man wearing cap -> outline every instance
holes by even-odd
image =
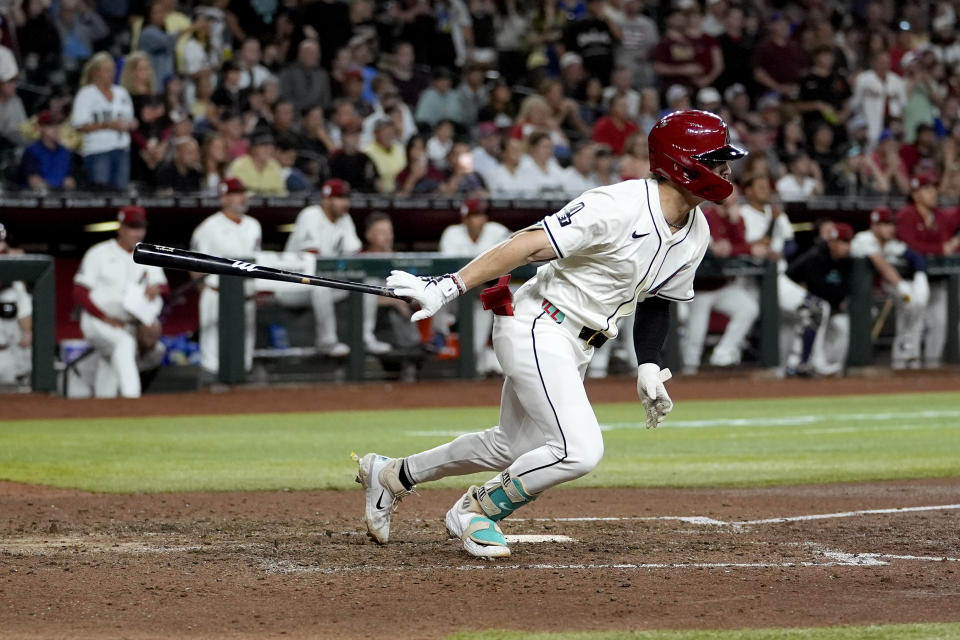
[[[332,257],[354,255],[363,247],[357,235],[353,220],[349,214],[350,200],[350,185],[341,179],[334,178],[326,181],[322,186],[320,204],[307,206],[298,214],[293,231],[287,240],[284,250],[288,252],[306,252],[322,257]],[[351,349],[338,339],[334,303],[346,297],[345,293],[325,287],[309,287],[302,290],[281,291],[277,295],[277,300],[281,305],[295,308],[310,305],[313,309],[316,327],[316,347],[321,354],[333,357],[345,357]]]
[[[487,185],[492,185],[494,174],[499,164],[502,140],[499,130],[493,122],[482,122],[477,126],[478,143],[471,151],[474,169],[483,179]]]
[[[0,282],[0,384],[12,384],[29,376],[32,368],[31,356],[32,334],[32,298],[22,281]],[[19,250],[11,250],[7,244],[7,230],[0,222],[0,255],[19,253]]]
[[[76,304],[81,307],[80,327],[86,340],[96,349],[101,359],[97,364],[94,391],[95,397],[139,397],[141,393],[140,371],[158,366],[163,354],[158,318],[162,305],[161,296],[169,291],[163,269],[135,263],[132,258],[133,248],[146,237],[146,211],[140,206],[125,206],[118,211],[119,227],[116,238],[98,243],[87,251],[74,278],[73,298]]]
[[[194,230],[190,246],[192,250],[207,254],[236,259],[250,259],[261,249],[262,231],[259,221],[247,214],[247,189],[241,180],[232,176],[219,184],[221,210],[207,218]],[[209,373],[217,373],[219,369],[219,285],[218,276],[212,275],[200,276],[203,280],[199,306],[201,367]],[[252,299],[254,285],[251,279],[244,284],[247,298],[244,308],[245,334],[245,370],[249,371],[252,367],[252,360],[255,343],[255,305]]]
[[[249,191],[260,195],[281,196],[287,195],[282,167],[273,156],[275,148],[273,135],[268,131],[254,132],[248,153],[234,160],[228,167],[228,175],[239,179]]]
[[[929,286],[924,261],[902,241],[896,239],[896,218],[888,207],[879,207],[870,212],[870,228],[855,234],[851,244],[851,258],[869,258],[877,275],[881,291],[895,303],[895,335],[892,350],[892,365],[893,369],[915,368],[920,366],[920,348],[925,319],[925,310],[929,295]],[[898,262],[914,274],[908,281],[890,262]]]
[[[404,146],[397,139],[394,124],[389,118],[384,117],[376,122],[374,129],[374,140],[363,150],[373,162],[376,168],[379,178],[377,189],[381,194],[392,194],[396,189],[396,176],[406,167],[406,154]]]
[[[478,199],[468,199],[460,207],[462,223],[449,226],[443,231],[439,243],[439,251],[444,255],[473,258],[507,239],[510,235],[509,229],[499,223],[490,221],[486,201]],[[476,355],[477,371],[480,375],[502,372],[492,347],[488,345],[493,324],[493,314],[485,312],[478,298],[474,303],[474,351]],[[434,326],[443,333],[449,332],[449,326],[453,321],[453,314],[449,312],[437,315]]]
[[[76,181],[72,175],[76,160],[73,153],[60,143],[60,131],[61,119],[48,110],[44,110],[38,115],[37,122],[41,138],[26,148],[21,159],[19,171],[21,187],[42,191],[50,189],[75,189]]]
[[[849,317],[846,313],[846,300],[850,292],[850,250],[854,230],[848,223],[837,222],[827,233],[827,242],[816,244],[792,262],[786,272],[788,278],[806,289],[808,297],[798,311],[802,321],[798,323],[797,336],[787,357],[787,372],[803,375],[835,375],[843,372],[849,341]]]
[[[923,256],[941,256],[955,254],[960,246],[960,237],[954,235],[955,229],[948,210],[938,208],[938,187],[936,175],[924,173],[911,178],[911,201],[897,212],[896,236],[911,249]],[[923,343],[923,366],[930,368],[940,367],[947,336],[947,281],[940,279],[930,282],[930,293],[926,311],[926,330]]]

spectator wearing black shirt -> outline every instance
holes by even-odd
[[[376,193],[376,183],[379,177],[373,161],[359,149],[361,129],[358,124],[350,124],[342,130],[341,135],[342,148],[331,156],[329,162],[331,177],[341,179],[349,183],[354,190],[361,193]]]
[[[714,85],[722,91],[735,84],[739,84],[745,88],[754,86],[751,62],[753,49],[755,45],[753,36],[747,33],[744,27],[745,18],[743,8],[737,5],[731,5],[727,11],[724,21],[725,31],[716,38],[722,53],[724,68]]]
[[[408,42],[397,42],[394,49],[392,64],[387,72],[398,92],[405,103],[412,108],[416,106],[420,95],[430,84],[430,77],[415,66],[414,47]]]
[[[198,143],[193,137],[187,136],[173,139],[174,157],[160,165],[155,174],[155,182],[156,191],[161,194],[188,194],[200,192],[204,181],[204,177],[201,171],[200,150]]]
[[[563,41],[565,49],[579,54],[588,73],[600,79],[605,85],[609,84],[610,75],[612,71],[614,59],[614,48],[617,42],[617,37],[609,25],[604,10],[604,0],[587,0],[587,14],[582,18],[569,23],[564,30]]]
[[[42,0],[25,0],[25,21],[17,29],[17,39],[24,72],[29,80],[35,82],[42,79],[45,86],[50,82],[48,73],[62,73],[62,47],[59,33],[47,10],[47,3]]]
[[[808,74],[801,79],[798,100],[796,108],[803,116],[804,127],[811,135],[819,123],[826,123],[834,129],[835,135],[843,132],[843,126],[850,114],[849,101],[851,93],[849,84],[846,79],[835,71],[836,56],[832,47],[822,46],[814,50],[812,65]]]

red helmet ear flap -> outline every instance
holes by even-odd
[[[712,171],[711,164],[731,161],[747,156],[747,151],[728,143],[728,129],[722,119],[709,112],[692,110],[671,113],[660,120],[652,129],[648,138],[651,171],[707,200],[722,201],[733,192],[733,184]]]

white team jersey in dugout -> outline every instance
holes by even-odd
[[[708,247],[710,236],[708,224],[698,206],[692,211],[684,228],[673,234],[662,213],[657,182],[651,179],[627,181],[591,190],[574,199],[560,211],[545,218],[542,223],[559,258],[540,267],[535,278],[530,281],[540,295],[581,325],[600,330],[610,338],[617,336],[617,319],[633,314],[637,303],[654,296],[673,301],[686,301],[693,298],[693,282],[696,271]]]

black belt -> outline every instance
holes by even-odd
[[[599,330],[595,330],[585,326],[579,332],[578,337],[589,345],[599,349],[609,338]],[[547,300],[543,299],[541,306],[551,319],[561,325],[565,319],[565,313]]]

